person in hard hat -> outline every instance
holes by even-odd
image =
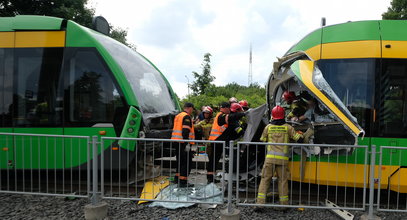
[[[230,103],[226,102],[224,102],[220,104],[220,112],[218,112],[214,119],[213,125],[212,125],[210,134],[209,139],[210,140],[214,141],[219,139],[226,130],[228,126],[228,122],[227,117],[230,113]],[[223,151],[223,145],[221,144],[211,144],[211,148],[212,150],[211,154],[208,154],[209,160],[209,162],[207,166],[207,179],[208,183],[211,183],[215,181],[216,164],[217,164]]]
[[[280,205],[288,205],[289,198],[288,195],[288,179],[290,175],[290,172],[288,168],[289,154],[288,156],[289,146],[273,145],[267,145],[267,153],[262,170],[261,177],[256,203],[259,204],[266,204],[266,196],[274,173],[277,173],[279,198]],[[288,143],[290,139],[294,140],[295,142],[299,142],[303,141],[303,136],[295,131],[294,128],[285,122],[285,109],[278,105],[273,108],[271,113],[272,119],[271,123],[265,127],[265,128],[260,139],[262,142],[275,143]]]
[[[237,103],[233,103],[232,105],[231,103],[231,112],[229,116],[228,117],[229,127],[227,128],[231,130],[231,135],[228,136],[228,141],[233,140],[235,140],[242,136],[244,132],[244,128],[242,125],[241,120],[246,114],[243,109],[241,105]]]
[[[238,102],[237,98],[233,97],[232,96],[229,100],[229,104],[231,105],[233,103],[238,103]]]
[[[239,102],[239,103],[242,107],[244,111],[247,111],[249,108],[249,104],[247,100],[242,100],[240,101]]]
[[[174,144],[176,147],[176,154],[177,168],[176,175],[174,181],[178,183],[178,187],[191,187],[194,185],[188,183],[188,176],[191,170],[192,160],[193,155],[191,154],[190,145],[193,142],[187,142],[184,141]],[[176,140],[194,140],[195,138],[193,121],[191,116],[195,106],[191,103],[185,103],[183,107],[184,111],[180,113],[175,117],[174,122],[173,130],[171,139]]]
[[[214,119],[213,118],[213,110],[210,106],[206,106],[202,109],[203,117],[204,117],[201,121],[194,125],[194,127],[196,134],[197,139],[206,140],[208,140],[210,134]],[[198,148],[198,153],[206,153],[207,155],[211,155],[212,153],[212,148],[213,146],[208,143],[207,143],[200,145],[202,146]]]
[[[242,107],[244,112],[247,112],[249,109],[249,104],[247,100],[242,100],[240,101],[239,102],[239,103]],[[240,120],[242,128],[245,129],[247,128],[247,117],[242,117],[242,119]]]
[[[282,98],[289,106],[290,111],[287,116],[287,120],[295,121],[298,122],[299,117],[303,115],[306,112],[307,108],[307,104],[299,97],[297,97],[293,91],[285,91],[282,96]]]
[[[242,108],[238,103],[234,103],[230,104],[225,102],[221,104],[221,112],[219,112],[215,118],[214,123],[212,127],[210,136],[209,140],[224,141],[227,147],[230,140],[234,140],[243,134],[243,130],[240,126],[239,120],[245,115]],[[217,165],[223,152],[223,144],[215,144],[213,150],[213,154],[209,156],[209,163],[207,167],[207,176],[208,184],[215,181],[214,177]]]
[[[199,132],[203,134],[203,138],[201,139],[208,140],[214,119],[213,118],[213,109],[209,106],[204,106],[206,107],[202,108],[203,118],[200,122],[194,125],[194,128],[197,134]]]

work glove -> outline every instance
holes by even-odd
[[[191,145],[189,144],[187,144],[184,149],[185,152],[189,152],[191,149]]]

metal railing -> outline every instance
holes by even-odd
[[[401,168],[406,165],[402,165],[407,161],[407,147],[381,146],[379,152],[379,156],[378,179],[374,179],[375,183],[376,183],[380,186],[387,186],[387,188],[377,187],[377,211],[407,212],[407,199],[406,195],[407,191],[407,187],[405,186],[406,180],[406,176],[407,172],[405,168],[401,170]],[[383,174],[386,174],[386,178],[382,178]],[[389,165],[383,165],[384,162]],[[386,158],[383,156],[386,155]]]
[[[376,205],[377,211],[407,212],[407,190],[405,177],[407,173],[404,167],[407,155],[407,147],[381,146],[376,154],[376,146],[332,145],[288,144],[291,149],[288,163],[289,173],[288,189],[289,203],[280,205],[278,194],[278,174],[271,178],[266,204],[260,205],[256,203],[264,160],[268,143],[211,141],[191,140],[195,144],[190,144],[193,154],[187,154],[187,165],[190,172],[188,181],[196,186],[177,187],[179,182],[174,181],[177,164],[176,156],[180,157],[180,140],[137,138],[123,138],[75,136],[35,134],[0,133],[0,193],[9,193],[90,198],[93,204],[97,204],[100,199],[115,199],[180,203],[198,203],[221,204],[227,202],[228,211],[232,212],[233,206],[251,206],[359,210],[369,209],[369,217],[373,218],[373,210]],[[207,197],[207,190],[201,190],[207,186],[207,171],[210,164],[217,173],[221,183],[209,185],[211,197]],[[150,184],[150,192],[141,191]],[[166,197],[158,193],[167,190]],[[186,195],[185,199],[179,199],[179,195]],[[335,203],[335,208],[326,204]],[[134,146],[136,150],[126,150]],[[220,166],[216,167],[216,159]]]
[[[179,163],[181,161],[176,159],[181,157],[181,150],[178,150],[185,141],[162,139],[132,138],[117,138],[103,137],[101,140],[101,148],[108,150],[102,151],[101,160],[101,190],[102,198],[107,199],[120,199],[142,201],[173,202],[182,203],[200,203],[223,204],[224,200],[225,185],[224,178],[220,179],[221,184],[220,189],[214,184],[205,188],[207,181],[206,171],[209,165],[209,161],[213,161],[212,167],[216,167],[215,160],[210,160],[210,156],[215,157],[215,155],[225,153],[225,142],[217,141],[213,141],[193,140],[194,145],[188,145],[192,148],[187,151],[195,153],[186,153],[187,158],[186,161],[192,161],[192,164],[186,164],[188,171],[189,169],[188,183],[195,186],[177,187],[181,180],[176,181],[176,167],[180,167],[184,165]],[[115,165],[113,160],[105,155],[113,156],[114,151],[120,151],[118,144],[122,140],[126,148],[132,145],[137,147],[134,151],[126,151],[122,154],[118,153],[119,155]],[[222,166],[218,173],[223,175],[225,172],[225,157],[224,154],[220,161]],[[165,188],[167,189],[166,194],[160,192]],[[207,151],[210,144],[211,152]],[[149,191],[141,191],[144,188]],[[126,191],[121,191],[124,187]],[[200,148],[204,148],[203,152]]]
[[[237,175],[239,179],[236,192],[237,204],[241,206],[308,208],[333,209],[325,203],[330,202],[334,203],[339,207],[336,209],[359,210],[364,210],[366,202],[366,187],[367,181],[368,155],[367,146],[343,145],[326,145],[320,144],[316,145],[306,144],[281,144],[273,143],[274,146],[290,146],[291,149],[290,158],[286,165],[280,167],[287,167],[290,169],[272,170],[267,167],[268,170],[263,170],[263,164],[269,143],[239,142],[237,145]],[[260,176],[266,174],[263,172],[269,172],[268,176],[272,175],[267,194],[267,199],[265,204],[259,204],[255,202],[259,192]],[[288,194],[289,200],[288,204],[280,204],[278,199],[279,195],[279,184],[284,185],[280,176],[288,175]],[[315,154],[312,158],[307,157],[307,154]],[[364,196],[359,196],[361,192]]]
[[[91,153],[89,137],[85,136],[52,135],[36,134],[0,133],[0,142],[2,153],[0,159],[0,192],[7,193],[60,196],[79,197],[88,197],[90,190],[90,177],[91,167],[89,163],[84,167],[80,166],[81,160],[86,161],[91,161],[90,153]]]

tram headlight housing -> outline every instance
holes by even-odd
[[[134,131],[134,129],[130,127],[130,128],[127,129],[128,133],[133,133]]]

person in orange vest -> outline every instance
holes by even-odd
[[[220,105],[220,112],[216,116],[210,133],[209,140],[225,141],[227,146],[229,145],[229,141],[237,139],[242,133],[242,128],[238,125],[240,125],[239,121],[245,114],[242,108],[238,103],[234,103],[230,104],[225,102]],[[209,155],[209,163],[207,167],[207,179],[208,183],[215,182],[215,178],[216,167],[219,162],[221,156],[223,152],[223,144],[214,144],[212,150],[213,154]]]
[[[193,187],[193,184],[188,184],[188,176],[191,170],[192,160],[193,155],[191,154],[190,145],[192,142],[181,141],[173,144],[176,145],[176,152],[177,170],[174,181],[178,183],[178,187]],[[174,120],[174,124],[171,139],[176,140],[194,140],[195,138],[193,121],[191,115],[194,109],[194,105],[188,102],[184,104],[183,111],[176,116]]]
[[[285,121],[285,109],[278,105],[272,109],[272,120],[270,124],[266,126],[260,139],[261,141],[270,143],[270,145],[267,145],[267,152],[261,174],[261,180],[258,191],[256,203],[259,204],[265,204],[268,190],[274,173],[277,173],[278,182],[279,205],[289,205],[288,179],[290,175],[290,172],[288,168],[289,156],[289,145],[272,145],[271,143],[288,143],[290,139],[296,142],[303,142],[303,136],[295,131],[295,129]],[[255,210],[258,211],[262,211],[262,207]]]

